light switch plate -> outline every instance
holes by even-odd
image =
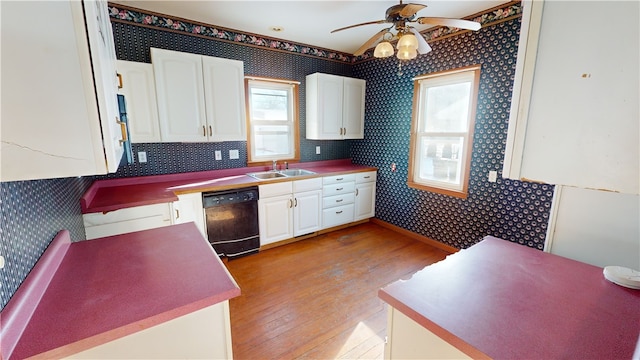
[[[321,152],[320,146],[316,146],[316,154],[320,154]]]
[[[488,180],[490,182],[496,182],[497,178],[497,171],[489,171]]]
[[[219,150],[215,150],[214,154],[215,156],[215,160],[222,160],[222,158],[221,151]]]
[[[142,151],[137,153],[138,155],[138,162],[141,163],[146,163],[147,161],[147,156],[146,152]]]
[[[239,152],[236,148],[236,150],[229,150],[229,158],[232,159],[239,159]]]

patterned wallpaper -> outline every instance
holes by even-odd
[[[458,248],[466,248],[481,240],[485,235],[491,235],[543,250],[554,186],[509,180],[499,177],[496,183],[487,182],[490,169],[501,172],[503,162],[521,19],[517,18],[473,32],[467,32],[431,43],[433,51],[407,63],[402,68],[402,76],[398,76],[398,60],[393,57],[354,65],[354,76],[367,80],[365,124],[365,139],[353,141],[352,156],[355,162],[378,167],[376,217],[387,222]],[[406,184],[408,172],[409,139],[411,124],[413,85],[412,78],[418,75],[466,66],[475,64],[482,65],[468,197],[463,199],[409,188]],[[391,165],[397,163],[397,172],[391,172]]]
[[[69,229],[72,241],[85,240],[85,232],[81,216],[79,199],[91,183],[91,179],[81,178],[64,178],[61,179],[7,182],[0,183],[0,253],[5,257],[6,263],[4,268],[0,270],[0,310],[4,307],[59,230]]]

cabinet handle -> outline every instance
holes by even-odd
[[[355,196],[358,196],[358,192],[359,194],[357,187],[356,190]]]
[[[180,218],[179,209],[174,210],[176,211],[176,219],[179,219]]]
[[[291,199],[289,199],[289,208],[292,208],[293,206],[293,200]]]
[[[294,201],[294,207],[297,207],[297,198],[295,198]]]
[[[120,126],[121,132],[121,140],[119,140],[119,141],[121,145],[126,142],[128,141],[127,130],[127,126],[126,122],[120,121],[117,116],[115,119],[117,124],[121,125]]]
[[[344,179],[342,178],[337,178],[336,181],[341,181]]]
[[[209,125],[209,136],[212,136],[212,127],[213,126]]]
[[[337,199],[336,202],[338,203],[343,201],[343,199]]]
[[[369,176],[364,176],[364,179],[368,179],[371,177]]]
[[[118,89],[122,89],[123,87],[123,79],[121,74],[120,73],[116,73],[116,75],[118,79]]]
[[[344,189],[342,188],[337,188],[336,191],[341,191]]]
[[[203,125],[202,128],[203,126],[203,136],[207,137],[206,136],[206,126]]]
[[[336,211],[336,214],[340,214],[344,211],[340,210],[342,211]]]

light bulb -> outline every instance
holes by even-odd
[[[397,44],[397,49],[399,49],[402,47],[409,47],[413,49],[417,49],[418,47],[418,41],[415,35],[411,34],[405,34],[400,37],[400,38]]]
[[[403,46],[398,48],[397,57],[398,59],[405,60],[409,60],[413,59],[417,57],[417,52],[416,48],[413,48],[409,46]]]
[[[393,55],[394,49],[393,51],[393,47],[388,41],[384,41],[379,43],[376,47],[374,51],[374,57],[379,58],[383,58],[388,57]]]

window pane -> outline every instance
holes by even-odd
[[[430,132],[467,132],[467,127],[470,98],[470,82],[460,83],[429,87],[426,90],[426,104],[424,109],[422,122],[425,126],[425,131]]]
[[[288,120],[288,90],[283,90],[267,89],[252,87],[251,90],[251,104],[252,120]]]
[[[449,183],[448,187],[459,188],[461,184],[461,172],[464,137],[444,137],[422,136],[419,143],[418,155],[419,157],[418,182],[428,183],[431,182],[439,182]]]
[[[258,157],[284,155],[291,155],[293,152],[291,148],[290,134],[290,130],[289,126],[269,126],[261,125],[259,126],[254,126],[254,132],[255,136],[254,139],[255,155]]]

